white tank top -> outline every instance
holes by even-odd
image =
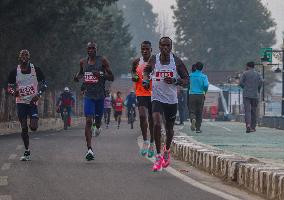
[[[152,74],[152,101],[156,100],[160,102],[170,104],[174,104],[178,103],[177,94],[177,89],[176,85],[172,84],[168,84],[164,82],[164,78],[167,77],[177,78],[177,72],[173,54],[171,52],[170,57],[170,63],[167,65],[162,65],[160,62],[160,53],[156,55],[156,62],[155,67]]]
[[[34,96],[36,96],[38,92],[38,83],[35,68],[33,64],[30,64],[31,69],[31,73],[29,74],[23,74],[19,65],[18,64],[17,71],[16,80],[17,90],[19,91],[19,95],[16,99],[16,103],[21,103],[30,104],[30,102]]]

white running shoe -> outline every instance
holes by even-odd
[[[94,160],[95,156],[94,157],[94,152],[90,149],[89,149],[86,154],[85,157],[86,160],[89,161]]]

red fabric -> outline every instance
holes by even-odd
[[[116,98],[114,105],[115,111],[122,111],[123,109],[123,99],[121,98]]]

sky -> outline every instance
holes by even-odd
[[[158,28],[159,32],[162,32],[162,35],[167,35],[171,37],[172,38],[174,38],[174,33],[175,31],[173,23],[173,18],[172,20],[173,13],[171,9],[171,5],[175,5],[175,0],[146,0],[149,2],[153,5],[153,11],[159,14],[159,20],[160,24]],[[277,43],[274,47],[280,47],[282,43],[282,33],[284,30],[284,0],[261,0],[264,5],[271,11],[272,16],[275,20],[277,24],[276,30],[277,38]]]

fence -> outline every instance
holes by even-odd
[[[38,107],[39,117],[42,118],[54,118],[59,117],[59,115],[56,111],[56,103],[57,99],[59,96],[60,92],[58,91],[46,91],[42,97],[39,101]],[[7,94],[4,89],[1,89],[0,98],[0,122],[4,122],[17,120],[17,116],[15,98]],[[83,114],[83,97],[75,93],[74,96],[75,100],[75,104],[73,110],[72,108],[73,114],[73,115],[78,116],[82,116]]]

